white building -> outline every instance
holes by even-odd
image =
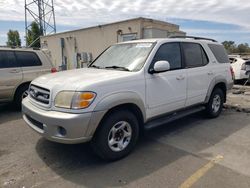
[[[47,49],[52,61],[56,67],[60,67],[65,64],[64,68],[69,69],[75,68],[82,67],[87,55],[91,57],[95,58],[105,49],[109,46],[115,43],[125,41],[137,39],[150,38],[163,38],[168,37],[174,35],[182,36],[186,34],[185,32],[179,30],[179,26],[177,25],[161,21],[139,17],[141,18],[138,18],[97,26],[59,33],[41,37],[41,46],[43,49]]]

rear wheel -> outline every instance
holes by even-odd
[[[208,116],[212,118],[218,117],[220,114],[222,110],[224,99],[225,97],[223,91],[219,88],[215,88],[210,97],[208,104],[206,106],[206,111]]]
[[[121,110],[123,111],[114,112],[108,115],[108,117],[104,119],[104,120],[99,126],[101,127],[97,131],[92,141],[92,146],[95,153],[99,156],[105,160],[113,161],[124,157],[130,153],[134,148],[138,139],[139,132],[139,128],[138,121],[134,114],[129,111]]]
[[[27,84],[24,85],[19,87],[16,92],[15,95],[14,100],[14,104],[16,109],[21,110],[21,106],[22,100],[28,96],[28,91],[29,85]]]

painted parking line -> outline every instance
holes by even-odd
[[[186,180],[181,184],[179,188],[189,188],[194,184],[202,177],[213,167],[214,167],[216,163],[217,163],[223,159],[223,156],[219,155],[217,156],[205,165],[199,169]]]

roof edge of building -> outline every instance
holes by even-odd
[[[73,30],[60,32],[58,33],[52,34],[45,36],[41,36],[41,38],[45,38],[53,36],[75,32],[86,30],[97,28],[104,27],[111,25],[127,22],[132,21],[140,20],[153,22],[165,25],[167,24],[168,25],[174,26],[178,28],[179,30],[179,25],[170,23],[168,22],[163,21],[149,18],[141,17],[137,17],[135,18],[124,20],[119,21],[105,24],[98,25],[96,26],[92,26],[84,28],[77,29]]]

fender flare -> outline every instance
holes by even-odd
[[[227,81],[224,77],[219,75],[219,76],[216,77],[211,81],[209,86],[208,89],[205,100],[205,103],[208,103],[211,95],[214,88],[218,83],[222,83],[225,84],[226,88],[228,89],[227,85]]]
[[[142,114],[144,122],[145,122],[146,118],[146,108],[143,101],[139,95],[137,93],[133,92],[129,92],[125,91],[127,92],[122,92],[114,93],[105,97],[97,103],[96,108],[95,106],[94,111],[107,111],[117,106],[124,104],[133,104],[137,106],[140,110]]]

